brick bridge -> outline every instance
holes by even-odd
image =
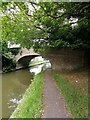
[[[35,57],[40,56],[40,55],[34,52],[33,49],[27,50],[26,48],[22,48],[18,54],[17,54],[15,58],[16,60],[16,69],[18,69],[28,67],[29,63],[31,60],[32,59]]]

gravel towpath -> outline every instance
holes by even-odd
[[[59,90],[58,89],[58,88],[55,82],[52,77],[51,72],[51,70],[49,69],[45,71],[44,74],[44,81],[45,79],[44,83],[45,82],[43,94],[43,109],[42,116],[40,117],[45,118],[70,118],[70,113],[67,111],[66,106],[66,105],[62,96]]]

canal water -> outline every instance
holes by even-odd
[[[30,80],[32,79],[32,76],[28,69],[22,69],[24,70],[20,70],[13,72],[2,74],[2,117],[5,118],[9,118],[12,113],[15,109],[16,107],[20,102],[20,100],[25,92],[25,91],[28,87],[31,82]]]
[[[48,69],[46,68],[51,68],[51,63],[47,62],[49,63],[43,63],[45,64],[38,65],[31,67],[28,69],[24,69],[13,72],[2,74],[2,117],[5,118],[9,118],[17,106],[19,104],[22,97],[25,92],[26,88],[27,89],[31,82],[31,79],[33,79],[33,75],[37,75],[39,73],[43,70]]]

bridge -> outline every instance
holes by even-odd
[[[19,69],[24,68],[29,66],[29,61],[30,63],[31,59],[35,58],[33,57],[41,56],[41,55],[34,52],[33,49],[27,50],[26,48],[22,48],[20,52],[16,55],[15,60],[16,58],[16,69]]]

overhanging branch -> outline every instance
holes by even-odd
[[[46,32],[44,29],[39,26],[34,25],[34,27],[39,29],[43,31],[44,32]]]

